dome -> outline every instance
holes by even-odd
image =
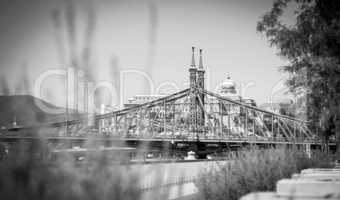
[[[225,95],[229,96],[227,95],[232,95],[237,94],[236,87],[236,83],[232,80],[230,76],[228,76],[228,78],[222,83],[221,88],[221,95],[225,96]]]
[[[235,81],[233,81],[229,76],[222,84],[222,88],[235,88],[236,86]]]

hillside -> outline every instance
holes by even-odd
[[[15,95],[11,96],[0,96],[0,127],[10,127],[15,117],[18,125],[23,126],[27,126],[50,122],[63,121],[65,120],[63,114],[51,114],[45,112],[39,108],[38,103],[46,106],[53,109],[61,109],[53,105],[35,97],[27,95]]]

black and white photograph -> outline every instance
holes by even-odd
[[[327,200],[340,200],[340,0],[28,0],[0,0],[0,200]]]

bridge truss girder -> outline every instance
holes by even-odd
[[[43,127],[39,127],[41,133],[55,137],[80,137],[97,136],[109,138],[130,139],[178,140],[199,140],[206,141],[210,140],[226,142],[231,141],[258,141],[270,143],[277,142],[304,143],[320,143],[318,132],[318,127],[312,123],[260,109],[238,101],[233,100],[199,88],[192,88],[183,90],[179,92],[156,100],[128,108],[101,115],[94,116],[90,121],[81,119],[64,122],[50,124]],[[193,94],[195,94],[194,98],[196,112],[192,110]],[[193,120],[192,121],[192,117],[197,117]]]

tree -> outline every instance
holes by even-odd
[[[319,122],[324,131],[325,136],[332,134],[332,126],[335,127],[337,150],[338,157],[340,160],[340,2],[332,0],[275,0],[272,9],[261,18],[257,25],[257,30],[266,36],[271,46],[277,47],[279,55],[289,61],[288,65],[282,66],[282,70],[290,74],[287,84],[292,92],[297,95],[303,93],[307,95],[307,119]],[[298,6],[295,15],[295,22],[291,25],[284,24],[282,18],[283,14],[287,13],[287,6],[290,2]]]

